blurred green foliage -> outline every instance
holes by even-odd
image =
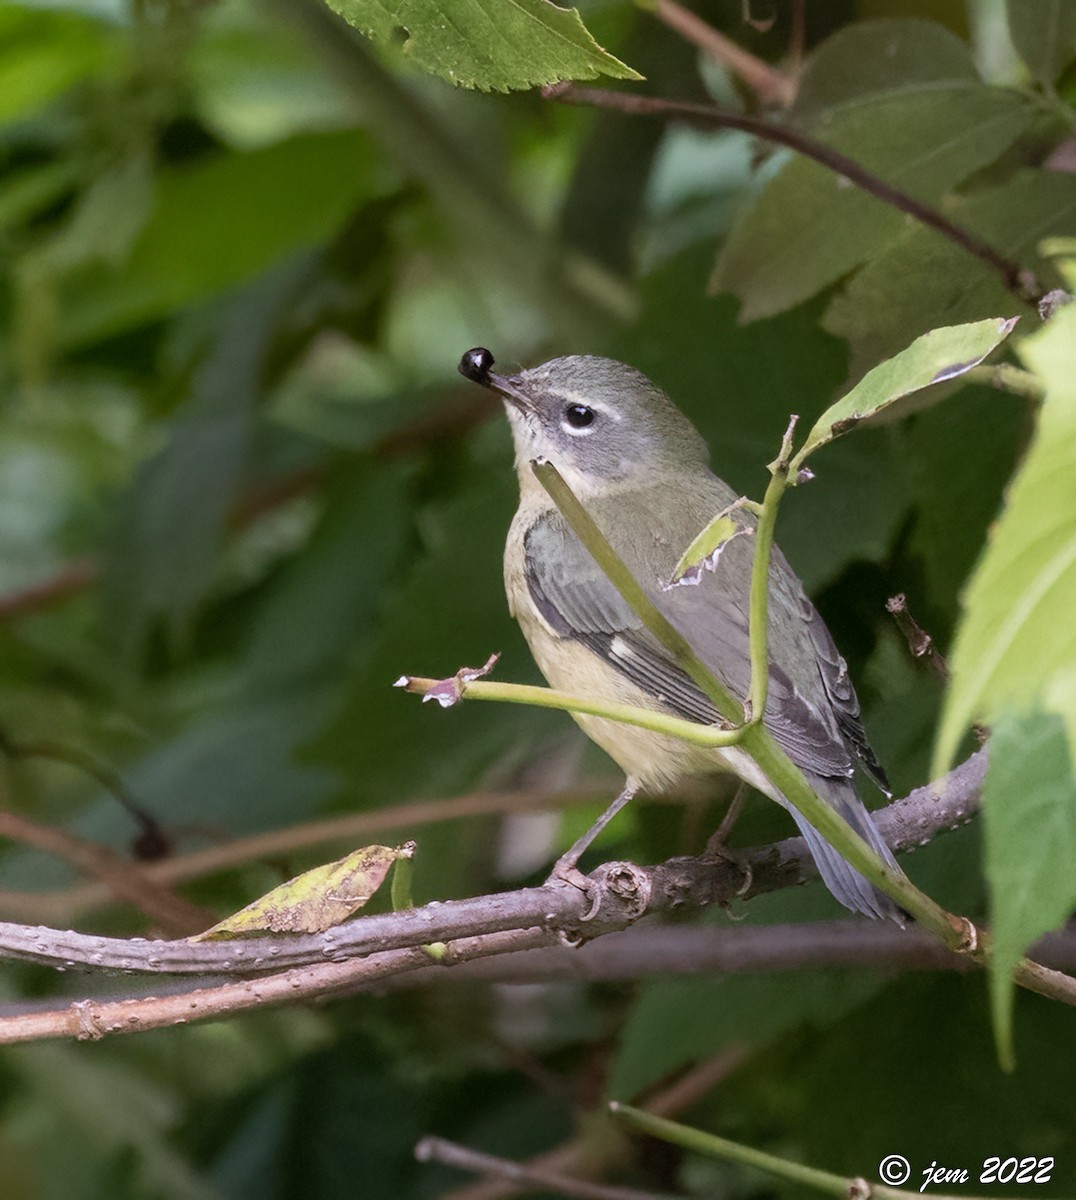
[[[383,835],[416,835],[418,901],[534,881],[569,831],[529,850],[532,876],[517,873],[519,826],[487,818],[394,828],[394,805],[486,789],[610,781],[608,765],[555,714],[475,704],[444,714],[390,687],[402,672],[442,675],[501,651],[500,678],[538,679],[504,604],[499,555],[516,494],[508,439],[495,407],[455,374],[462,350],[486,344],[505,366],[583,350],[627,359],[664,385],[705,432],[721,475],[756,498],[792,410],[808,425],[868,368],[937,325],[1019,314],[1024,336],[1038,320],[979,259],[815,165],[741,136],[453,88],[445,77],[487,90],[638,69],[650,93],[753,108],[748,91],[627,0],[594,0],[571,19],[537,1],[483,0],[447,39],[432,18],[467,6],[333,4],[382,40],[369,44],[314,0],[63,0],[0,10],[0,379],[0,713],[4,806],[125,850],[140,831],[112,794],[65,763],[16,753],[41,740],[83,749],[114,766],[178,851],[344,811],[387,810]],[[517,990],[454,984],[104,1042],[11,1047],[0,1058],[0,1153],[3,1198],[433,1196],[459,1175],[411,1162],[414,1139],[430,1131],[516,1158],[556,1147],[607,1089],[626,1098],[732,1043],[750,1050],[738,1072],[687,1118],[773,1152],[870,1178],[886,1153],[974,1169],[988,1154],[1055,1155],[1058,1172],[1035,1196],[1071,1195],[1076,1151],[1068,1011],[1025,993],[1015,996],[1013,1075],[994,1056],[985,980],[821,970],[596,988],[573,982]],[[1023,358],[1049,385],[1042,427],[1033,401],[976,384],[843,439],[813,459],[818,479],[787,497],[778,534],[848,657],[873,739],[901,792],[926,778],[943,686],[910,660],[883,607],[897,591],[946,650],[962,618],[961,597],[1016,470],[1024,471],[974,589],[961,644],[972,647],[999,612],[1024,614],[1001,687],[978,694],[960,675],[948,750],[973,716],[998,717],[1011,770],[992,773],[991,903],[1008,917],[1008,953],[1070,909],[1076,695],[1071,590],[1073,349],[1054,340]],[[989,0],[926,5],[887,0],[806,6],[807,59],[792,109],[772,115],[858,159],[1058,286],[1042,239],[1076,233],[1076,174],[1072,173],[1075,4]],[[909,875],[941,902],[980,918],[988,906],[980,837],[974,827],[940,839],[908,860]],[[724,1164],[646,1155],[622,1170],[633,1185],[751,1198],[792,1191]],[[643,805],[610,832],[604,850],[641,861],[700,848],[698,812]],[[32,895],[74,885],[74,871],[35,850],[0,844],[0,916],[33,921]],[[190,894],[223,915],[336,851],[328,846],[197,882]],[[779,1],[767,30],[743,23],[739,3],[704,0],[696,10],[754,53],[779,66],[791,41],[792,5]],[[11,1003],[122,990],[132,982],[3,966],[0,990]],[[748,923],[834,918],[838,908],[817,886],[754,901],[739,914]],[[144,935],[154,930],[119,903],[73,914],[80,928]],[[754,804],[736,830],[745,845],[788,834],[777,807]],[[1044,562],[1057,568],[1045,613],[1023,607]],[[508,14],[537,28],[482,42],[471,19],[503,34]],[[1043,784],[1022,809],[1022,752]],[[1038,559],[1020,560],[1021,530],[1031,527]]]

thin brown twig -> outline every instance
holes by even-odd
[[[610,1168],[622,1165],[628,1146],[621,1124],[611,1119],[606,1111],[589,1112],[581,1132],[551,1150],[528,1159],[524,1165],[528,1168],[577,1179],[594,1179],[603,1177]],[[673,1118],[700,1101],[748,1060],[752,1051],[735,1044],[725,1048],[709,1058],[686,1069],[670,1083],[649,1091],[639,1104],[646,1111],[660,1117]],[[440,1200],[503,1200],[521,1190],[519,1185],[502,1178],[490,1178],[441,1193]]]
[[[50,854],[96,879],[104,892],[128,901],[152,921],[178,936],[188,935],[205,928],[216,919],[215,914],[177,894],[162,884],[148,877],[145,868],[124,858],[109,848],[77,837],[67,832],[41,824],[14,812],[0,809],[0,835]]]
[[[80,557],[71,560],[56,574],[43,581],[0,595],[0,623],[22,618],[47,610],[71,596],[84,590],[98,579],[99,569],[97,563],[88,557]]]
[[[20,741],[11,738],[0,728],[0,752],[13,759],[39,758],[64,763],[91,777],[115,798],[143,831],[136,841],[135,852],[140,859],[153,859],[162,857],[171,851],[171,840],[153,814],[146,810],[127,786],[119,772],[92,753],[80,747],[50,740]]]
[[[760,118],[734,113],[711,106],[596,88],[578,87],[569,83],[558,83],[541,89],[545,98],[562,103],[617,111],[625,114],[683,120],[703,127],[735,129],[772,143],[783,145],[831,170],[863,190],[936,231],[988,266],[999,275],[1005,287],[1023,303],[1038,305],[1044,295],[1043,287],[1033,272],[1003,255],[981,238],[951,221],[938,210],[918,200],[869,171],[853,159],[801,132]]]
[[[705,53],[714,61],[737,75],[756,95],[763,105],[779,104],[783,107],[790,105],[795,96],[795,85],[781,71],[754,55],[675,0],[655,0],[648,6],[658,20]]]
[[[236,869],[254,862],[278,859],[320,846],[349,842],[354,845],[359,839],[396,830],[413,831],[423,826],[459,819],[570,807],[592,803],[605,795],[614,785],[597,782],[572,792],[537,789],[465,793],[459,796],[424,800],[301,823],[238,838],[141,866],[144,877],[161,885],[176,884]],[[113,894],[100,884],[86,883],[50,892],[28,893],[0,892],[0,912],[17,919],[44,921],[51,924],[70,924],[80,916],[115,900]],[[662,796],[660,802],[675,801],[681,797]]]
[[[410,910],[356,919],[319,935],[278,935],[224,942],[138,942],[65,931],[0,923],[0,955],[43,963],[72,962],[108,969],[139,970],[154,973],[241,973],[301,966],[330,957],[338,958],[391,948],[473,937],[496,930],[525,929],[537,924],[568,929],[586,907],[577,890],[548,886],[445,902],[436,909]],[[689,905],[721,904],[797,884],[812,876],[813,862],[801,837],[717,860],[678,858],[656,867],[629,869],[648,876],[646,902],[652,912]],[[962,824],[977,805],[986,765],[986,752],[978,752],[936,784],[927,786],[873,814],[879,831],[894,851],[927,843],[936,832]],[[625,927],[624,915],[611,891],[611,924],[604,928],[597,916],[586,925],[590,935]],[[608,879],[616,880],[616,863],[592,873],[596,888],[608,886]]]
[[[938,649],[931,635],[919,625],[909,611],[905,594],[900,593],[886,600],[886,610],[893,618],[898,628],[906,640],[910,652],[916,659],[925,659],[942,681],[948,681],[950,674],[948,662]]]
[[[805,0],[792,0],[791,13],[791,31],[786,72],[793,83],[793,87],[797,90],[802,69],[806,42],[806,25]]]
[[[924,658],[942,682],[948,682],[950,675],[950,668],[947,660],[938,649],[931,635],[921,627],[911,615],[907,605],[906,596],[902,593],[888,599],[886,609],[893,617],[900,631],[905,637],[910,653],[916,658]],[[972,725],[971,730],[980,746],[985,744],[989,736],[989,731],[984,725],[977,723]]]
[[[276,1004],[330,996],[361,981],[371,985],[384,977],[398,975],[429,965],[430,959],[423,947],[409,947],[340,962],[332,962],[290,969],[268,977],[232,981],[212,987],[180,991],[169,995],[105,1001],[90,999],[72,1002],[63,1009],[23,1013],[0,1018],[0,1045],[56,1038],[96,1040],[110,1034],[131,1033],[229,1016]],[[502,951],[497,937],[469,947],[470,958]],[[547,936],[542,930],[533,930],[533,940],[536,944]]]
[[[416,1159],[421,1162],[436,1162],[479,1174],[490,1176],[518,1185],[525,1185],[555,1192],[582,1200],[670,1200],[666,1195],[630,1188],[598,1183],[580,1179],[529,1163],[522,1163],[485,1153],[442,1138],[429,1136],[420,1140],[414,1151]]]

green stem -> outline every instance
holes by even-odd
[[[404,911],[415,907],[412,892],[413,864],[413,858],[409,856],[400,856],[393,862],[390,893],[391,905],[394,912]]]
[[[664,1141],[701,1154],[747,1164],[791,1182],[802,1184],[841,1198],[847,1197],[849,1180],[828,1172],[798,1164],[732,1141],[646,1112],[614,1101],[610,1103],[610,1110],[632,1128]]]
[[[772,478],[759,513],[759,529],[752,575],[750,616],[753,700],[763,699],[763,705],[753,710],[754,721],[744,722],[742,709],[721,687],[682,636],[658,610],[553,465],[547,462],[532,463],[532,469],[580,539],[634,612],[726,717],[735,721],[738,740],[767,777],[797,811],[809,821],[848,862],[952,948],[966,949],[967,925],[951,915],[913,885],[901,872],[892,870],[834,809],[815,793],[802,774],[760,722],[766,689],[756,684],[756,668],[768,675],[767,623],[768,566],[778,502],[798,466],[796,458],[789,462],[793,424],[785,434],[780,454],[771,466]]]
[[[1041,401],[1045,395],[1045,387],[1037,376],[1010,363],[996,363],[998,364],[976,366],[964,372],[964,382],[981,384],[1035,401]]]
[[[937,935],[952,949],[962,948],[967,933],[964,925],[916,887],[903,873],[888,866],[846,821],[810,787],[799,768],[792,762],[763,726],[755,726],[745,732],[742,745],[770,781],[799,813],[804,816],[849,863],[874,885],[894,899],[925,928]]]
[[[709,745],[739,743],[786,800],[865,878],[900,904],[920,925],[937,936],[946,946],[980,964],[989,958],[990,941],[967,919],[955,917],[914,886],[900,871],[889,868],[853,828],[810,787],[804,776],[760,722],[761,710],[754,722],[744,724],[742,710],[703,665],[687,642],[657,609],[551,463],[533,463],[535,474],[603,571],[644,624],[728,719],[738,722],[736,728],[720,730],[631,706],[604,705],[544,689],[474,680],[460,682],[461,692],[476,698],[508,700],[589,713],[631,723]],[[773,528],[779,499],[790,481],[798,481],[800,455],[789,460],[790,426],[763,503],[756,511],[762,531],[754,560],[751,595],[752,665],[761,645],[761,666],[766,667],[766,589]],[[1021,987],[1076,1005],[1076,980],[1026,959],[1019,960],[1012,977]],[[408,691],[428,691],[436,681],[411,678],[407,682]],[[761,621],[757,598],[762,597]]]
[[[707,748],[713,748],[737,744],[743,739],[746,726],[725,729],[711,725],[704,725],[658,711],[616,702],[606,702],[542,687],[483,680],[461,680],[459,684],[461,696],[470,699],[523,704],[595,716],[643,728]],[[442,681],[419,677],[407,677],[406,691],[423,695]]]
[[[745,706],[745,715],[749,724],[760,722],[764,715],[768,694],[769,666],[768,637],[768,600],[770,565],[778,507],[789,482],[789,460],[792,436],[797,419],[793,417],[784,436],[778,458],[770,465],[771,477],[761,507],[757,509],[756,543],[750,590],[749,617],[750,684]]]
[[[690,644],[657,608],[608,541],[554,465],[547,461],[535,461],[531,464],[533,472],[576,534],[623,598],[649,631],[673,656],[677,663],[712,701],[720,714],[740,726],[743,722],[743,707],[723,687],[699,659]]]
[[[903,1200],[914,1197],[920,1193],[848,1177],[793,1162],[736,1142],[659,1117],[630,1106],[612,1102],[609,1109],[632,1128],[664,1141],[698,1153],[752,1166],[784,1180],[803,1185],[843,1199],[855,1195],[866,1195],[887,1200]],[[957,1200],[951,1196],[942,1196],[930,1191],[931,1200]],[[974,1196],[964,1200],[978,1200]]]

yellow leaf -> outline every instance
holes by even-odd
[[[394,862],[414,855],[414,841],[395,848],[378,845],[362,848],[335,862],[314,868],[282,884],[238,912],[190,940],[217,939],[264,932],[318,933],[340,923],[365,904],[382,884]]]

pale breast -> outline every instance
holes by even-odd
[[[559,636],[544,619],[534,603],[525,578],[522,535],[534,517],[520,509],[510,531],[505,552],[505,584],[510,610],[517,620],[537,664],[551,687],[578,696],[648,708],[655,707],[646,694],[585,646],[571,638]],[[697,746],[638,727],[584,714],[572,714],[579,725],[628,775],[644,787],[654,789],[671,786],[685,778],[731,769],[718,751]]]

